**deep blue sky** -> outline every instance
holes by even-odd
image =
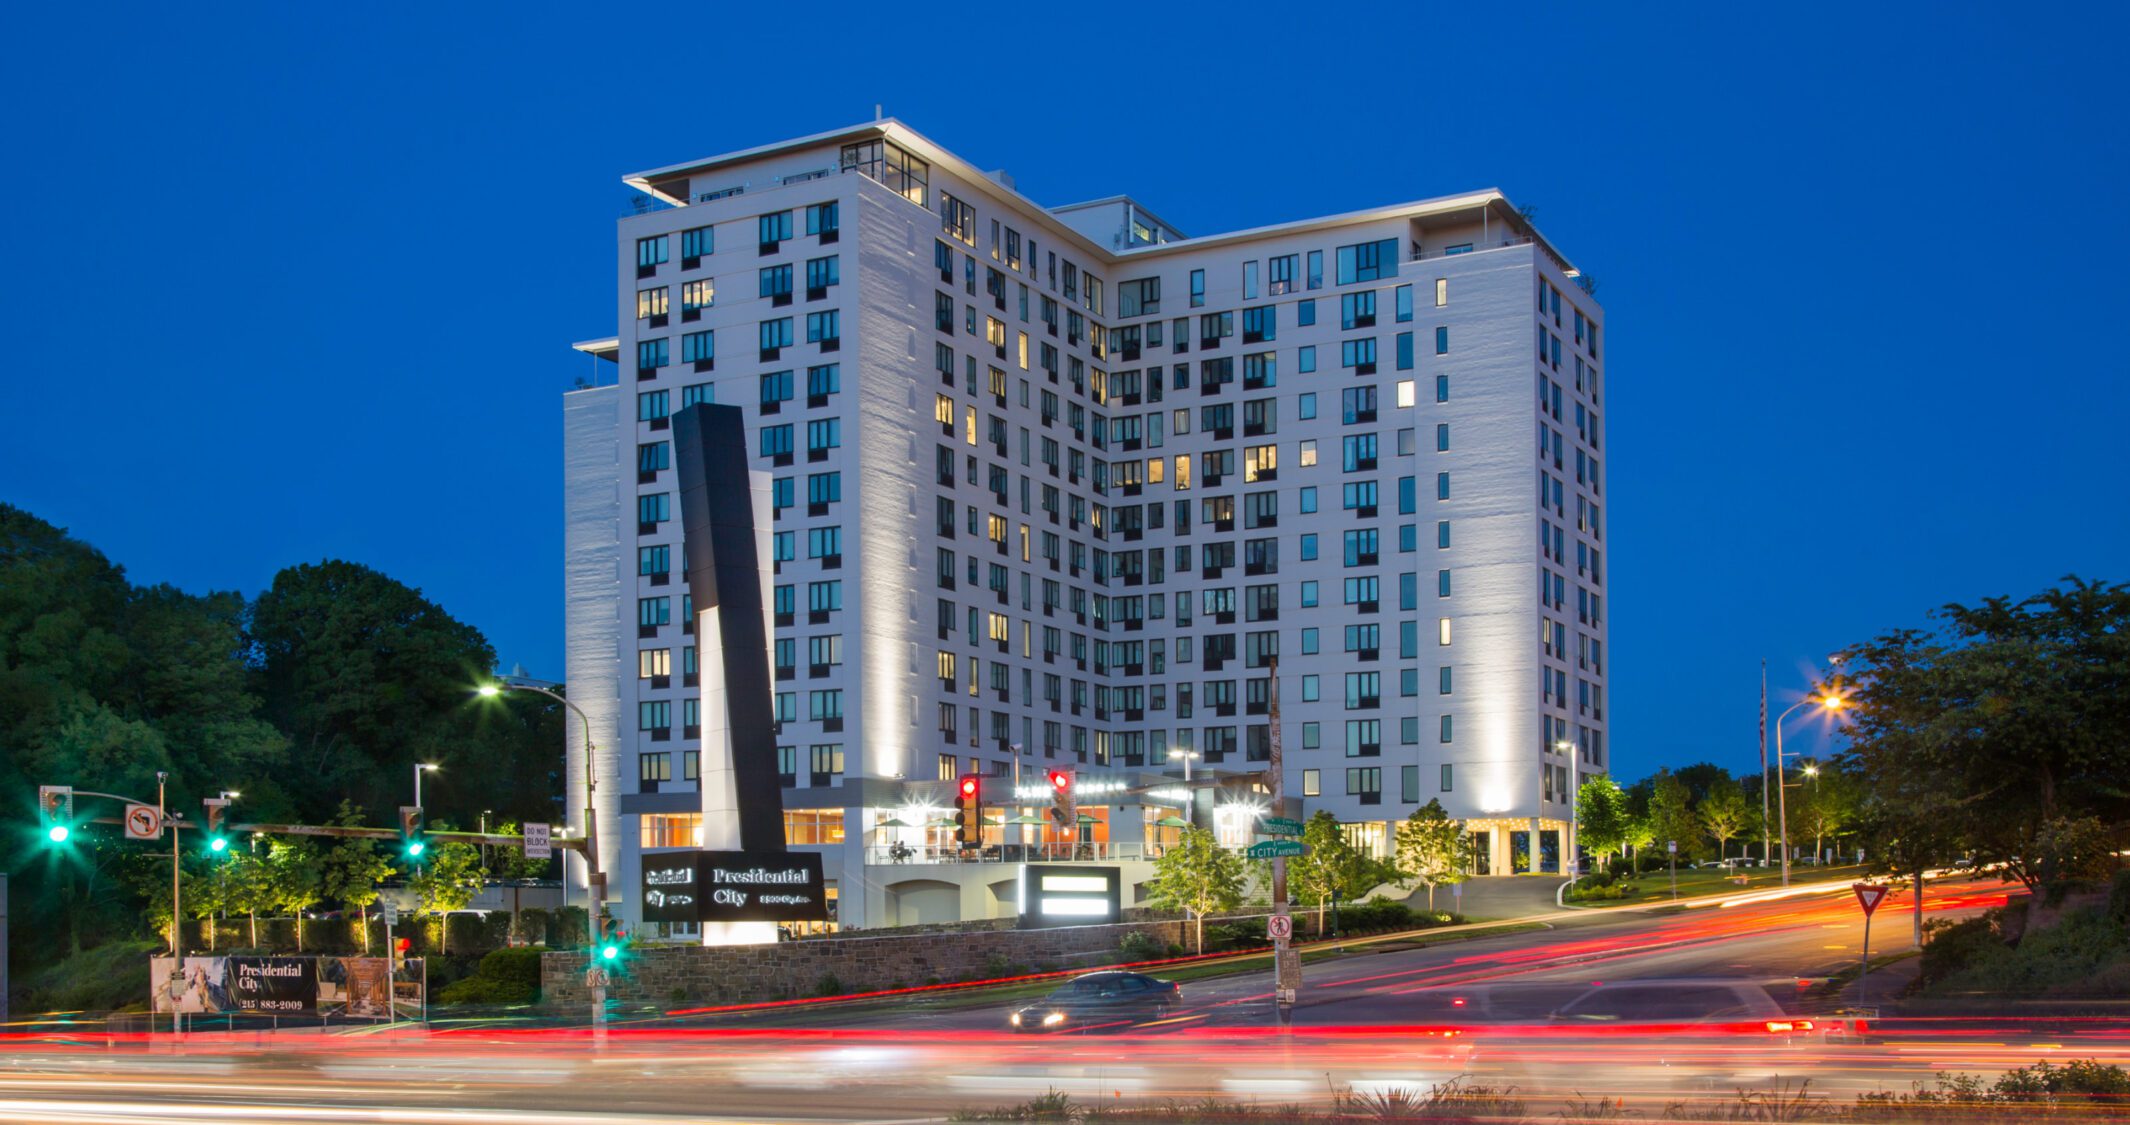
[[[1708,757],[1752,769],[1756,671],[1765,656],[1780,707],[1827,651],[1951,601],[2036,590],[2064,573],[2129,578],[2130,518],[2123,512],[2125,173],[2120,7],[2042,17],[2029,8],[1530,6],[1337,6],[1337,23],[1288,26],[1302,6],[1245,4],[1185,11],[878,7],[848,23],[817,7],[686,5],[585,18],[553,8],[438,5],[419,15],[313,5],[11,8],[1,85],[9,126],[0,299],[11,351],[0,415],[0,497],[73,529],[146,580],[257,593],[281,566],[333,556],[359,559],[420,587],[536,674],[560,674],[559,392],[587,366],[567,342],[614,331],[612,223],[626,201],[623,173],[891,114],[1052,205],[1127,191],[1193,234],[1499,185],[1599,282],[1609,321],[1614,749],[1621,775]]]

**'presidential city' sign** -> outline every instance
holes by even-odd
[[[699,851],[649,854],[643,856],[641,886],[644,921],[651,922],[819,921],[828,920],[826,888],[820,855],[811,853],[773,852]]]

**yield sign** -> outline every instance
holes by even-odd
[[[1853,890],[1868,919],[1886,895],[1888,890],[1885,886],[1865,883],[1852,884]]]

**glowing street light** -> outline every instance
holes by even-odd
[[[1830,689],[1817,698],[1808,696],[1781,713],[1776,720],[1778,812],[1781,830],[1782,860],[1782,886],[1789,887],[1791,865],[1787,834],[1786,793],[1786,766],[1782,735],[1782,721],[1801,707],[1815,705],[1831,713],[1839,712],[1847,703]],[[1807,767],[1808,771],[1817,772],[1813,767]]]

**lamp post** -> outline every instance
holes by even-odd
[[[1171,748],[1168,752],[1168,760],[1172,762],[1179,761],[1183,763],[1184,776],[1183,780],[1188,788],[1192,774],[1191,762],[1199,755],[1194,751],[1182,748]]]
[[[1566,838],[1564,845],[1563,869],[1572,880],[1580,875],[1580,865],[1576,845],[1578,834],[1578,801],[1580,781],[1579,756],[1577,743],[1567,740],[1556,741],[1556,748],[1569,758],[1571,766],[1571,783],[1566,798],[1569,807]]]
[[[413,779],[414,805],[417,809],[422,807],[421,789],[423,772],[436,772],[440,767],[435,763],[416,763],[413,768]]]
[[[1816,704],[1830,711],[1839,711],[1844,704],[1840,696],[1829,692],[1817,698],[1808,696],[1794,704],[1779,715],[1775,724],[1777,752],[1776,759],[1776,776],[1778,795],[1778,818],[1780,822],[1782,855],[1782,886],[1790,886],[1790,857],[1787,834],[1786,793],[1787,787],[1785,753],[1783,748],[1782,723],[1790,714],[1809,704]]]
[[[579,718],[583,726],[585,742],[585,794],[584,817],[585,844],[583,852],[587,870],[587,882],[592,904],[588,912],[590,937],[595,939],[602,934],[605,918],[605,877],[599,868],[594,797],[596,783],[593,767],[594,745],[591,720],[582,708],[561,694],[534,684],[505,680],[480,686],[478,694],[492,699],[506,690],[535,692],[562,704]],[[599,1015],[603,1019],[603,1008]]]

